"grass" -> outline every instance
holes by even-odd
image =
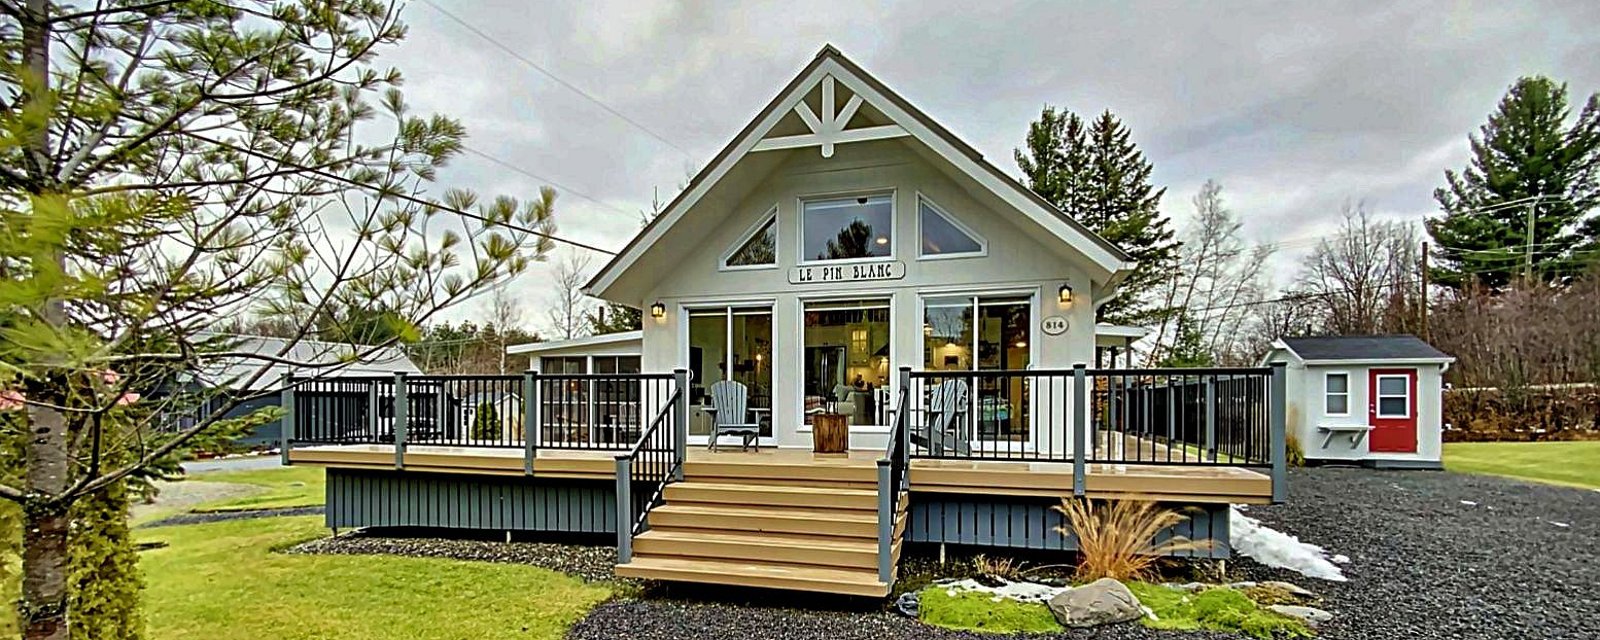
[[[1196,595],[1149,583],[1127,582],[1128,586],[1144,605],[1155,613],[1157,619],[1142,618],[1141,625],[1156,629],[1178,631],[1215,631],[1241,633],[1264,640],[1280,637],[1303,637],[1311,635],[1304,622],[1263,609],[1241,592],[1230,588],[1214,588]],[[1007,599],[996,600],[989,594],[973,591],[958,592],[953,595],[944,587],[929,587],[920,593],[920,617],[923,622],[944,628],[993,633],[1049,633],[1063,630],[1046,605],[1020,602]]]
[[[1600,490],[1600,441],[1571,441],[1567,442],[1511,442],[1445,443],[1443,453],[1443,461],[1446,469],[1457,472],[1503,476],[1551,484]]]
[[[991,595],[974,591],[959,591],[954,595],[949,595],[949,590],[941,587],[933,587],[921,591],[919,616],[924,623],[952,629],[998,633],[1037,633],[1058,632],[1064,630],[1045,605],[1019,602],[1007,599],[995,601]]]
[[[265,491],[254,495],[206,503],[194,507],[192,511],[228,511],[258,509],[304,507],[324,505],[325,500],[325,473],[322,467],[292,466],[271,469],[232,471],[214,471],[190,475],[186,482],[223,482],[261,486]]]
[[[147,575],[146,608],[152,637],[168,640],[199,639],[213,640],[342,638],[356,640],[401,637],[423,639],[495,638],[560,638],[570,625],[611,594],[611,588],[536,567],[390,556],[300,556],[270,552],[324,534],[319,517],[248,519],[138,531],[138,540],[168,542],[168,547],[144,552],[141,565]]]

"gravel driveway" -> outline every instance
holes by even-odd
[[[1230,572],[1239,578],[1290,580],[1319,592],[1337,618],[1323,627],[1318,637],[1330,639],[1409,639],[1600,638],[1600,515],[1600,492],[1536,485],[1513,480],[1438,472],[1400,472],[1359,469],[1322,468],[1291,471],[1290,503],[1248,510],[1263,523],[1351,558],[1343,567],[1349,583],[1324,582],[1242,560],[1230,561]],[[600,606],[569,632],[568,639],[628,638],[634,640],[701,638],[712,640],[799,640],[995,638],[928,627],[869,606],[814,603],[805,595],[746,591],[741,595],[680,584],[670,591],[675,598],[614,602]],[[1055,636],[1062,638],[1209,638],[1237,636],[1160,633],[1129,624]],[[776,606],[740,605],[746,599]]]

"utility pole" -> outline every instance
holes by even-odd
[[[1524,279],[1531,282],[1532,277],[1534,234],[1535,232],[1534,221],[1535,210],[1538,199],[1536,198],[1528,204],[1528,220],[1526,232],[1525,268]]]
[[[1431,333],[1428,320],[1429,306],[1429,243],[1425,240],[1421,246],[1420,299],[1421,329],[1423,340],[1431,342]]]

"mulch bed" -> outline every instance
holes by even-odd
[[[549,542],[531,542],[433,537],[386,537],[382,531],[359,530],[303,543],[287,549],[285,553],[367,555],[379,554],[533,565],[572,575],[588,581],[614,581],[615,549],[607,546]]]

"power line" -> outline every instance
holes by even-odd
[[[503,44],[488,34],[430,0],[421,1],[457,24],[488,42],[508,55],[564,87],[576,93],[620,119],[691,159],[694,157],[686,149],[619,111],[583,89],[557,76],[551,71],[527,58],[511,48]]]
[[[462,210],[440,203],[400,193],[389,192],[377,186],[368,184],[319,169],[309,167],[267,154],[191,132],[182,132],[187,136],[241,153],[286,166],[295,170],[378,193],[383,197],[388,197],[449,212],[493,226],[498,226],[546,239],[610,256],[615,256],[617,252],[508,222],[490,220],[482,215]]]

